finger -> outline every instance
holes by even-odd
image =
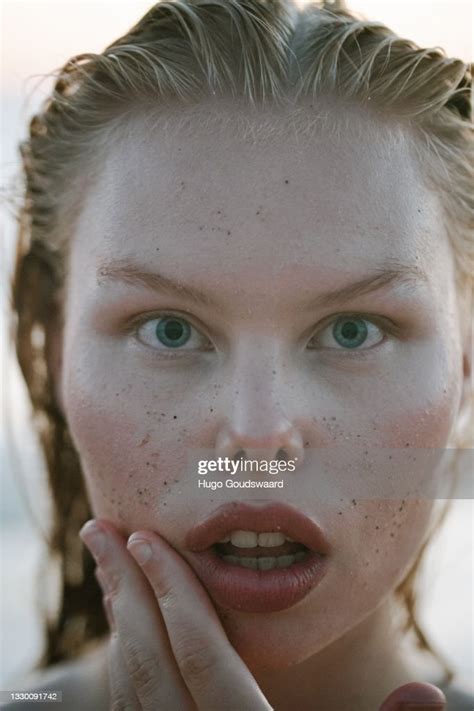
[[[207,593],[189,565],[178,553],[159,536],[150,532],[140,532],[132,535],[128,543],[129,549],[145,572],[156,595],[168,633],[172,649],[182,675],[199,709],[210,711],[224,708],[230,711],[271,711],[271,708],[250,672],[229,641]]]
[[[106,618],[111,632],[115,632],[115,623],[113,618],[113,614],[111,605],[111,601],[108,596],[108,589],[106,580],[105,576],[99,567],[94,570],[94,574],[102,590],[103,595],[102,600],[103,607]]]
[[[379,711],[445,711],[446,707],[446,698],[442,691],[437,687],[428,683],[416,682],[412,682],[396,688],[384,701]]]
[[[117,632],[112,632],[108,647],[108,663],[111,705],[112,711],[141,711],[142,708],[137,698],[121,649],[121,644]]]
[[[195,709],[195,705],[181,676],[172,652],[167,633],[155,596],[146,578],[127,550],[124,539],[110,522],[103,520],[87,523],[81,531],[81,537],[87,544],[100,567],[100,575],[104,580],[117,634],[112,650],[114,654],[114,664],[119,665],[119,659],[114,648],[119,643],[125,666],[120,667],[121,671],[114,674],[113,680],[121,690],[126,682],[121,679],[127,669],[129,679],[143,711],[173,711],[178,708],[184,711]],[[102,534],[101,545],[97,546],[97,533]]]
[[[111,632],[107,648],[107,659],[109,682],[110,704],[110,708],[116,711],[140,711],[140,706],[133,687],[120,647],[120,643],[117,634],[110,596],[108,594],[108,587],[106,577],[98,566],[94,572],[96,578],[102,590],[103,596],[102,601],[104,610]]]

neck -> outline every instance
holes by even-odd
[[[300,664],[273,672],[269,671],[254,674],[258,684],[275,711],[288,711],[297,708],[303,711],[312,711],[316,708],[326,711],[339,711],[343,709],[362,711],[378,709],[387,695],[400,685],[417,680],[400,645],[401,637],[396,625],[395,606],[390,597],[379,607],[359,624],[330,645]]]

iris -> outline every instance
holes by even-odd
[[[167,317],[160,319],[156,327],[156,335],[159,341],[164,345],[171,348],[176,348],[185,344],[189,340],[191,333],[190,325],[182,319],[174,317]]]
[[[340,319],[335,322],[332,335],[337,343],[344,348],[354,348],[360,346],[366,340],[368,333],[368,329],[364,319],[356,318],[349,318],[345,317]]]

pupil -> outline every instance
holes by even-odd
[[[350,340],[354,339],[358,334],[358,325],[353,322],[346,322],[343,326],[341,330],[342,336],[347,339]]]
[[[171,340],[179,340],[182,336],[184,331],[183,326],[180,322],[174,320],[172,321],[168,321],[165,326],[164,330],[165,336]]]
[[[161,342],[168,347],[172,347],[176,348],[185,344],[189,340],[191,333],[191,327],[183,320],[175,318],[163,318],[158,323],[156,329],[156,335]]]
[[[345,319],[336,323],[333,332],[335,340],[342,346],[349,348],[354,348],[362,344],[367,339],[368,331],[365,321],[361,319],[357,319],[351,320]]]

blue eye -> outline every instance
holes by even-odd
[[[372,322],[367,319],[356,316],[342,316],[337,319],[328,326],[319,334],[311,339],[311,347],[317,347],[332,348],[336,350],[366,350],[382,341],[384,337],[383,331]]]
[[[332,329],[332,334],[336,342],[341,346],[345,348],[355,348],[363,344],[367,338],[368,330],[365,320],[359,318],[351,319],[344,318],[337,320]]]
[[[190,337],[191,331],[190,325],[182,319],[174,317],[167,317],[159,320],[156,329],[156,335],[159,341],[164,345],[171,348],[176,348],[181,346],[188,342]]]
[[[158,318],[151,318],[142,322],[137,331],[137,336],[142,342],[156,350],[160,351],[177,350],[208,350],[212,349],[212,345],[209,340],[185,319],[176,315],[166,315]]]

